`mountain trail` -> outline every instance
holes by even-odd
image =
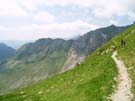
[[[131,101],[133,97],[133,93],[132,95],[130,88],[131,90],[131,82],[132,82],[128,75],[126,66],[124,65],[123,61],[119,60],[117,56],[117,52],[115,51],[112,56],[112,57],[116,64],[118,69],[118,74],[119,72],[117,79],[118,84],[117,87],[116,91],[114,91],[114,92],[111,96],[112,101]]]

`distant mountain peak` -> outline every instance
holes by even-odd
[[[0,43],[0,47],[5,47],[12,48],[13,50],[13,48],[9,46],[4,43]],[[15,50],[15,49],[14,48],[14,50]]]
[[[109,26],[111,27],[117,27],[113,24],[111,25]]]
[[[6,44],[2,43],[0,43],[0,46],[6,46]]]
[[[133,23],[134,25],[135,23],[135,19]]]
[[[11,47],[10,47],[3,43],[0,43],[0,61],[3,60],[4,60],[13,55],[15,51],[15,49],[14,49]]]

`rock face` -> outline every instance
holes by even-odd
[[[77,64],[83,61],[88,55],[94,51],[99,47],[103,45],[103,44],[107,42],[116,35],[120,32],[126,29],[127,28],[128,28],[128,26],[126,27],[117,27],[113,25],[111,25],[111,26],[103,28],[98,29],[93,31],[91,31],[82,36],[76,40],[75,41],[68,54],[68,58],[62,69],[62,73],[63,72],[67,70],[75,67],[76,65]]]
[[[103,28],[97,29],[93,31],[91,31],[87,33],[83,36],[78,39],[74,44],[73,47],[78,54],[85,54],[87,56],[96,49],[102,45],[107,42],[116,35],[120,32],[126,29],[127,28],[128,28],[128,26],[126,27],[117,27],[113,25],[111,25],[111,26]]]
[[[75,67],[76,65],[81,63],[86,57],[87,56],[81,55],[83,56],[79,56],[74,49],[71,49],[68,54],[68,58],[64,65],[62,69],[62,72],[64,72]]]

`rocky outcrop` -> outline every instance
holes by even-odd
[[[87,56],[81,55],[83,56],[78,55],[74,49],[73,48],[69,51],[67,60],[64,65],[61,71],[62,72],[64,72],[75,67],[76,65],[81,63],[86,57]]]

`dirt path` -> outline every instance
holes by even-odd
[[[127,69],[124,64],[123,61],[119,60],[118,60],[117,56],[117,52],[115,51],[112,56],[112,57],[115,62],[117,66],[119,75],[118,76],[117,78],[118,86],[116,90],[111,96],[112,101],[131,101],[133,97],[133,95],[130,90],[131,88],[131,80],[128,75],[127,70]]]

